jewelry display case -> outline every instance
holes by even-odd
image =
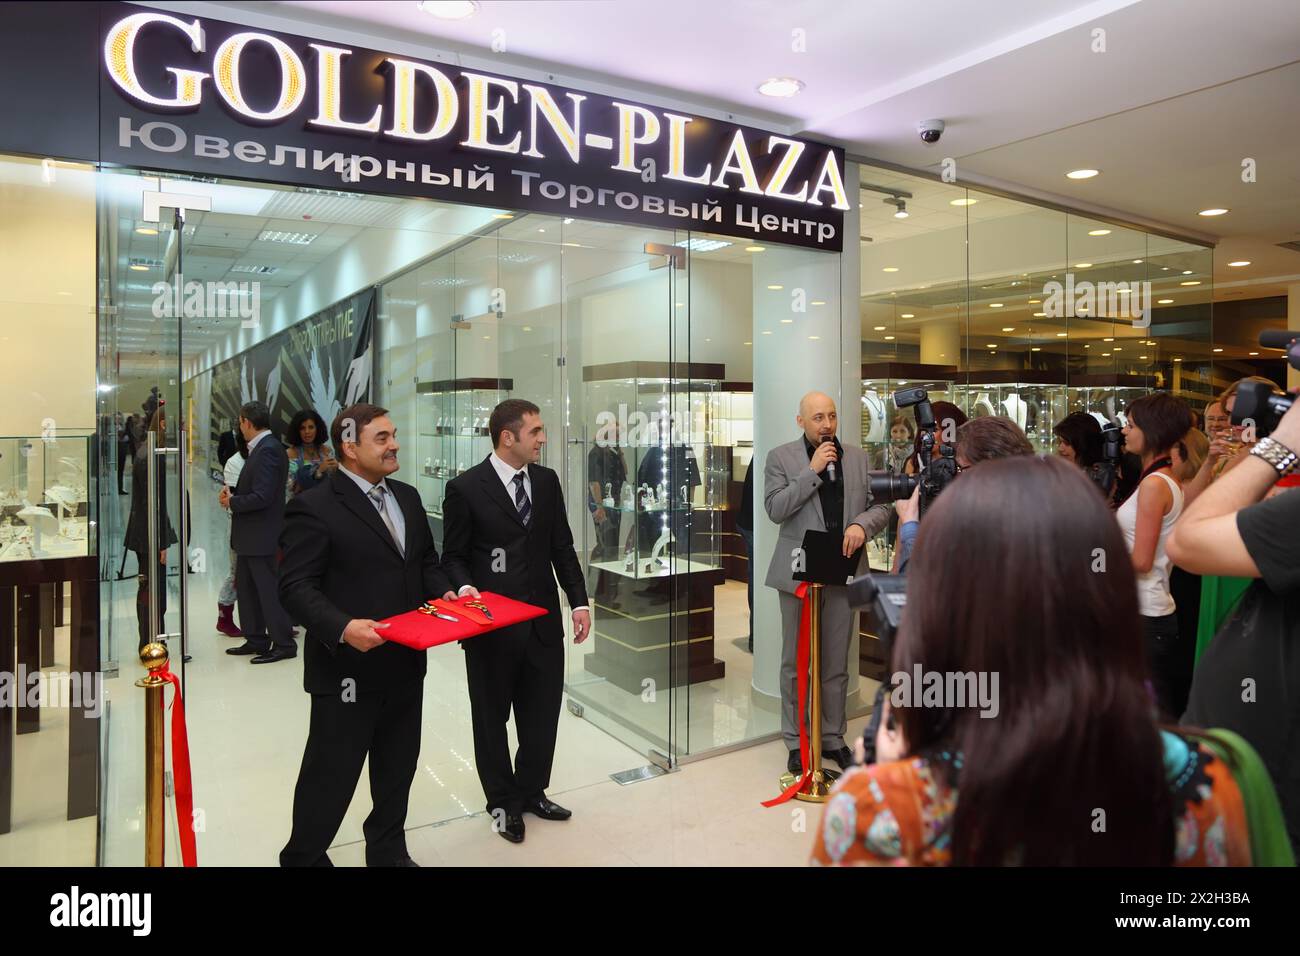
[[[493,451],[488,420],[495,406],[509,397],[514,386],[512,379],[465,378],[417,383],[418,485],[428,515],[437,519],[442,518],[442,506],[447,482],[478,463]]]
[[[971,418],[994,415],[1009,418],[1023,430],[1038,453],[1049,453],[1055,450],[1054,426],[1069,413],[1065,371],[1046,370],[982,370],[969,372],[966,383],[954,387],[954,403]]]
[[[43,437],[0,437],[0,561],[15,561],[86,556],[93,548],[93,527],[89,522],[89,486],[91,435],[62,435],[53,433]]]
[[[1080,411],[1098,413],[1117,426],[1123,424],[1119,417],[1133,400],[1150,394],[1152,390],[1163,387],[1163,376],[1108,373],[1071,375],[1068,391],[1068,413]]]
[[[691,683],[723,677],[724,665],[713,654],[714,588],[724,581],[719,548],[733,466],[732,446],[720,443],[735,422],[721,415],[722,365],[625,362],[583,368],[583,406],[590,424],[573,430],[584,437],[571,443],[569,470],[574,487],[566,489],[567,499],[585,501],[590,522],[576,536],[586,554],[590,597],[596,609],[593,651],[584,658],[586,669],[633,693],[642,693],[644,679],[668,680],[673,648],[684,650],[685,679]]]

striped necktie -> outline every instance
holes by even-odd
[[[517,472],[512,480],[515,485],[515,502],[521,522],[527,527],[531,523],[532,507],[524,485],[525,475],[524,471]]]
[[[380,516],[400,554],[404,557],[404,544],[399,537],[394,523],[386,508],[386,487],[382,485],[376,485],[367,493],[376,506]]]

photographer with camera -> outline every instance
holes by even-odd
[[[982,461],[1035,454],[1033,448],[1022,430],[1008,418],[1001,416],[986,416],[966,421],[957,428],[955,448],[956,473],[960,474]],[[908,500],[895,502],[899,523],[899,544],[896,563],[896,573],[905,573],[919,528],[920,486]]]
[[[937,702],[899,684],[890,693],[894,727],[882,729],[879,753],[900,759],[853,768],[839,779],[826,803],[811,861],[819,865],[1247,865],[1253,858],[1241,792],[1230,768],[1195,734],[1157,728],[1145,688],[1137,597],[1122,536],[1104,501],[1079,469],[1056,457],[1026,457],[980,464],[945,491],[924,519],[911,577],[939,598],[908,602],[894,644],[890,667],[896,675],[937,674],[950,689],[956,676],[993,688],[990,699],[944,693]],[[1096,573],[1093,564],[1098,550],[1111,556],[1110,573]],[[1106,827],[1090,826],[1098,807],[1106,808]]]
[[[1196,473],[1184,486],[1186,505],[1190,505],[1209,485],[1229,468],[1241,460],[1241,456],[1248,451],[1254,436],[1243,437],[1243,429],[1239,426],[1233,426],[1231,417],[1234,410],[1238,390],[1247,383],[1259,383],[1273,388],[1271,380],[1258,376],[1250,376],[1232,382],[1206,410],[1206,430],[1210,443],[1209,451]]]
[[[1194,675],[1183,723],[1220,726],[1237,732],[1257,749],[1277,788],[1292,845],[1300,853],[1300,495],[1290,489],[1268,497],[1288,475],[1295,475],[1300,444],[1300,412],[1291,398],[1274,392],[1272,384],[1242,383],[1235,397],[1233,423],[1247,428],[1243,439],[1259,438],[1237,464],[1212,483],[1189,508],[1168,541],[1169,556],[1180,566],[1198,574],[1244,577],[1254,581],[1203,653]],[[1246,421],[1253,420],[1254,435]]]
[[[838,418],[834,399],[818,391],[803,396],[795,422],[802,431],[800,438],[770,450],[764,468],[764,506],[769,518],[781,526],[765,583],[779,592],[783,640],[780,678],[782,734],[789,753],[786,770],[797,776],[803,772],[799,733],[797,653],[802,603],[795,595],[799,582],[794,581],[791,556],[801,548],[806,531],[826,532],[842,537],[842,554],[848,558],[889,522],[888,505],[871,505],[867,453],[860,448],[841,444],[837,438]],[[849,653],[857,619],[856,611],[850,608],[843,585],[824,588],[821,615],[821,753],[845,769],[852,764],[852,755],[846,744]]]

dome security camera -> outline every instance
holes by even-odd
[[[923,143],[930,145],[938,142],[945,128],[945,124],[943,120],[935,119],[930,120],[925,120],[918,123],[918,132]]]

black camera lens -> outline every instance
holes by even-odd
[[[898,474],[887,471],[874,471],[868,473],[869,487],[872,501],[877,503],[909,499],[916,487],[916,478],[905,474]]]

